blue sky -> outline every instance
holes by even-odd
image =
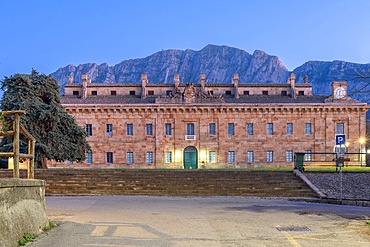
[[[288,0],[176,0],[137,0],[133,1],[115,0],[64,0],[60,1],[44,0],[0,0],[0,79],[16,73],[30,73],[32,68],[47,74],[67,65],[93,62],[113,65],[127,59],[146,57],[163,49],[188,49],[199,50],[208,44],[227,45],[245,50],[250,53],[257,49],[265,51],[269,54],[278,56],[286,67],[291,70],[310,60],[322,60],[326,61],[339,60],[361,63],[370,63],[370,0],[312,0],[308,1]]]

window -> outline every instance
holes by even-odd
[[[213,95],[213,90],[211,90],[209,91],[210,95]]]
[[[262,91],[262,95],[268,95],[268,91],[264,91],[266,90]]]
[[[112,124],[106,124],[106,136],[112,136],[113,130]]]
[[[79,94],[79,91],[73,91],[73,95],[76,96],[80,95]]]
[[[152,136],[153,134],[153,125],[151,124],[146,124],[146,135],[148,136]]]
[[[247,134],[248,136],[252,136],[254,131],[253,128],[253,123],[248,123],[247,126]]]
[[[148,93],[148,95],[153,96],[154,95],[154,91],[153,90],[149,90]]]
[[[146,152],[146,163],[148,164],[152,164],[153,162],[153,152]]]
[[[266,156],[267,154],[266,159],[267,157],[267,162],[273,162],[273,151],[267,151]]]
[[[311,152],[312,154],[311,150],[306,150],[305,153],[305,161],[312,161],[312,155]]]
[[[344,134],[344,123],[337,123],[336,126],[336,134]]]
[[[167,136],[171,136],[172,134],[172,124],[170,123],[166,123],[165,126],[165,135]]]
[[[250,95],[249,92],[250,91],[244,91],[243,94],[246,95]]]
[[[86,164],[92,164],[92,160],[93,158],[91,150],[90,152],[86,153]]]
[[[304,91],[298,91],[298,95],[300,96],[304,96]]]
[[[209,162],[212,163],[216,163],[216,152],[214,151],[210,151],[209,154]]]
[[[311,135],[312,133],[312,127],[311,123],[306,123],[305,126],[305,131],[306,135]]]
[[[135,91],[129,91],[129,95],[134,96],[135,94],[136,96]]]
[[[86,132],[87,136],[92,136],[92,124],[86,124]]]
[[[129,136],[133,136],[133,124],[127,124],[126,135]]]
[[[187,127],[186,132],[187,130],[186,134],[189,135],[194,135],[195,131],[194,130],[194,123],[187,123]]]
[[[273,123],[267,123],[267,135],[273,135]]]
[[[286,150],[286,162],[293,162],[293,151],[292,150],[288,150],[287,152]]]
[[[286,134],[288,135],[292,135],[293,133],[293,123],[287,123],[286,128]]]
[[[234,163],[235,160],[234,151],[228,151],[228,163]]]
[[[91,91],[91,95],[97,96],[95,95],[97,95],[97,91]]]
[[[129,164],[133,164],[134,162],[134,153],[132,152],[127,152],[127,163]]]
[[[172,152],[171,151],[167,151],[165,154],[165,163],[172,163]]]
[[[228,135],[230,136],[234,136],[235,132],[234,131],[234,123],[228,123]]]
[[[107,152],[106,155],[106,161],[108,164],[112,164],[113,162],[113,152]]]
[[[251,162],[249,163],[254,162],[254,152],[252,151],[248,151],[247,154],[247,162]]]
[[[172,90],[167,90],[166,93],[167,96],[172,96],[173,92],[172,94]]]
[[[117,95],[117,92],[115,91],[111,91],[111,95]]]
[[[209,126],[209,134],[213,136],[216,135],[216,124],[214,123],[210,123]]]
[[[229,90],[228,90],[224,93],[227,95],[231,95],[231,91]]]
[[[287,91],[281,91],[281,95],[283,96],[287,96]]]

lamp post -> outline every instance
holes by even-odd
[[[360,145],[360,166],[362,166],[362,146],[365,142],[365,138],[361,137],[360,137],[359,141]]]

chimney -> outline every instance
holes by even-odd
[[[177,72],[174,76],[174,82],[176,90],[177,93],[178,89],[180,82],[180,77],[178,73]]]
[[[87,84],[89,79],[87,75],[85,74],[83,74],[82,77],[82,98],[85,99],[86,99],[87,95]]]
[[[68,77],[68,79],[70,84],[72,84],[74,81],[72,74]]]
[[[205,83],[206,77],[205,73],[201,73],[200,78],[201,92],[205,92]]]
[[[235,98],[239,99],[237,98],[239,98],[238,83],[239,78],[237,73],[235,73],[232,80],[232,83],[234,86],[235,93],[234,94]]]
[[[291,74],[288,79],[288,82],[291,86],[291,95],[294,99],[296,98],[295,85],[295,81],[296,77],[294,73],[291,73]]]
[[[141,98],[146,98],[146,87],[148,83],[148,81],[146,73],[145,72],[141,74],[141,79],[142,87]]]

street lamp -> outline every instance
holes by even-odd
[[[360,164],[362,167],[362,146],[365,142],[365,138],[361,137],[360,137],[359,141],[360,145]]]

